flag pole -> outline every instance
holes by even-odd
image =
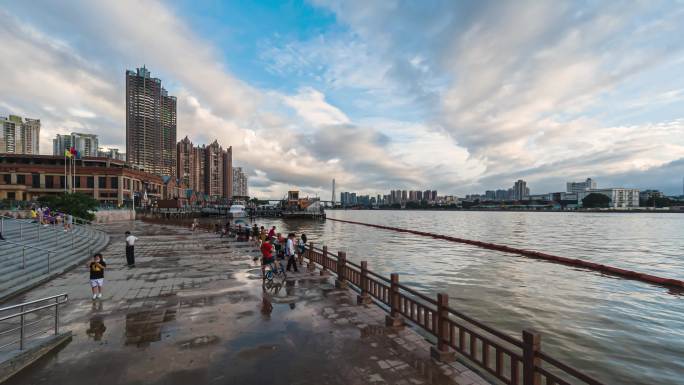
[[[66,194],[67,190],[67,181],[68,183],[67,176],[67,161],[66,150],[64,153],[64,191]]]

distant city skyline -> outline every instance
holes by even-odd
[[[524,180],[536,191],[561,191],[568,180],[582,180],[590,175],[606,186],[659,190],[671,195],[681,195],[684,172],[684,41],[684,25],[679,21],[684,5],[676,2],[616,4],[543,1],[508,3],[435,2],[430,8],[419,2],[377,3],[326,0],[277,4],[134,1],[96,2],[69,0],[64,2],[7,0],[3,5],[0,35],[6,60],[0,74],[0,115],[14,114],[41,120],[41,153],[48,153],[56,134],[99,134],[101,147],[125,150],[125,70],[145,64],[177,100],[177,137],[189,136],[200,143],[229,143],[250,181],[250,192],[261,197],[279,197],[292,188],[323,197],[331,196],[331,178],[335,177],[337,191],[373,192],[430,185],[446,194],[462,195],[508,188],[509,181]]]

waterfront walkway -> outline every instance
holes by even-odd
[[[147,224],[138,221],[109,226],[111,241],[103,253],[108,265],[103,300],[91,301],[85,264],[11,301],[15,303],[65,292],[69,294],[69,302],[62,313],[63,329],[73,331],[74,340],[56,354],[47,357],[11,379],[6,384],[255,384],[488,384],[459,363],[441,364],[429,359],[429,343],[408,327],[398,332],[384,326],[384,312],[375,305],[356,305],[356,295],[350,291],[334,289],[333,280],[301,269],[280,285],[263,288],[259,268],[253,261],[256,251],[246,243],[230,241],[205,233],[192,233],[185,228]],[[136,246],[136,268],[125,267],[123,232],[130,229],[139,239]]]

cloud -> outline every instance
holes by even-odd
[[[350,28],[350,35],[363,41],[388,70],[384,81],[408,85],[402,90],[426,97],[436,94],[438,102],[427,110],[426,121],[445,130],[448,138],[469,153],[468,161],[486,166],[463,182],[471,188],[482,189],[508,186],[515,179],[525,176],[551,191],[561,189],[567,175],[630,175],[629,170],[636,171],[656,167],[680,158],[684,149],[680,90],[684,82],[678,70],[684,54],[681,40],[674,37],[684,33],[680,20],[684,7],[671,4],[637,4],[605,3],[590,5],[567,2],[519,2],[506,4],[487,2],[466,5],[450,2],[434,2],[429,7],[400,1],[369,4],[352,1],[321,1],[314,3],[334,12],[337,18]],[[640,109],[636,118],[616,125],[614,117],[601,114],[602,110],[620,116],[634,115],[633,105],[636,100]],[[648,87],[655,100],[646,99],[638,87]],[[649,112],[669,117],[664,120],[651,120]],[[606,153],[614,154],[609,160],[598,161]],[[672,113],[663,114],[661,105],[667,105]],[[448,179],[459,184],[457,175]]]
[[[301,118],[302,118],[308,123],[314,126],[341,124],[349,123],[349,119],[342,111],[326,102],[325,97],[322,93],[312,88],[307,87],[300,89],[297,95],[284,97],[285,104],[293,108]]]
[[[334,13],[338,25],[309,34],[266,36],[256,44],[262,51],[254,61],[264,63],[264,72],[277,79],[257,87],[239,78],[225,62],[226,52],[202,37],[181,11],[159,1],[94,2],[71,0],[59,3],[10,1],[4,7],[0,38],[3,42],[3,59],[0,63],[0,108],[5,112],[40,118],[43,123],[42,151],[51,148],[49,140],[57,133],[80,131],[99,133],[102,145],[124,148],[125,128],[124,71],[145,64],[178,99],[179,138],[187,134],[196,143],[218,142],[233,146],[235,164],[250,172],[252,192],[265,197],[279,197],[289,188],[327,197],[332,177],[341,189],[377,194],[395,188],[437,188],[440,192],[461,194],[510,185],[515,178],[526,177],[535,192],[561,190],[566,178],[598,177],[616,184],[633,184],[632,178],[653,170],[661,179],[640,178],[644,187],[676,188],[667,172],[679,172],[678,162],[684,155],[682,48],[682,6],[606,3],[588,5],[571,2],[461,3],[440,0],[429,4],[402,2],[314,1],[317,6]],[[287,80],[293,87],[280,87],[279,80]]]

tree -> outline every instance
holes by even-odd
[[[582,203],[584,208],[605,208],[609,207],[610,203],[610,198],[604,194],[596,193],[591,193],[582,199]]]
[[[405,208],[408,209],[416,209],[420,208],[420,206],[418,202],[412,201],[410,201],[406,203]]]
[[[393,209],[401,209],[401,204],[399,203],[393,203],[390,207]]]
[[[81,193],[65,193],[60,195],[44,196],[38,198],[38,201],[50,208],[52,210],[56,210],[64,213],[68,213],[74,216],[89,220],[93,220],[95,216],[93,212],[98,210],[99,201],[88,195]]]

